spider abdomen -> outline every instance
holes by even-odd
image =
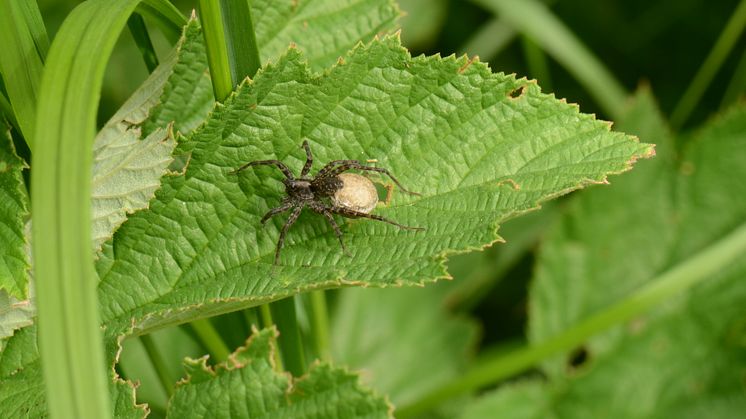
[[[378,202],[378,193],[372,181],[362,175],[351,173],[343,173],[336,176],[342,181],[342,187],[337,190],[331,197],[332,202],[335,206],[349,209],[365,213],[370,213],[376,206]]]

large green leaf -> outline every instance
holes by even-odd
[[[745,171],[746,110],[743,106],[720,117],[689,141],[676,158],[652,101],[644,96],[627,116],[623,125],[660,144],[658,160],[647,162],[609,190],[588,191],[574,201],[563,222],[553,231],[541,252],[536,280],[531,293],[531,338],[536,345],[580,319],[628,295],[651,278],[720,239],[746,221],[743,178]],[[500,391],[481,402],[509,417],[547,417],[590,418],[739,417],[746,408],[746,395],[743,390],[744,354],[746,287],[742,278],[746,275],[746,263],[740,261],[723,269],[705,282],[629,324],[592,339],[582,349],[587,360],[577,367],[560,358],[544,364],[550,381],[544,385],[533,383]],[[518,416],[509,401],[531,397],[532,415]]]
[[[443,283],[424,288],[394,289],[345,289],[338,295],[339,305],[334,313],[332,328],[332,354],[335,362],[361,371],[366,382],[380,392],[389,396],[396,406],[410,403],[429,391],[456,377],[466,366],[469,353],[476,344],[477,326],[465,319],[452,316],[445,312]]]
[[[26,240],[24,232],[25,219],[28,215],[28,196],[26,192],[22,175],[22,171],[26,166],[25,162],[17,156],[8,130],[3,121],[0,121],[0,282],[0,292],[5,292],[9,296],[19,300],[27,299],[29,278],[28,273],[29,263],[26,253]]]
[[[625,171],[636,158],[652,154],[652,148],[622,134],[609,132],[609,124],[579,113],[577,108],[542,93],[534,83],[491,72],[486,65],[463,58],[411,57],[393,36],[353,50],[342,63],[323,75],[310,74],[301,53],[292,48],[283,59],[260,72],[253,81],[242,85],[224,106],[217,107],[204,126],[176,148],[176,154],[192,154],[185,176],[168,177],[148,210],[135,214],[119,229],[112,252],[98,260],[103,321],[112,333],[134,325],[139,331],[259,304],[309,289],[354,284],[417,284],[446,276],[442,266],[444,256],[451,252],[480,247],[499,239],[495,232],[499,221],[536,208],[539,202],[589,184],[604,182],[607,174]],[[247,161],[278,157],[296,170],[302,165],[302,139],[309,139],[318,163],[338,159],[377,159],[380,166],[390,168],[406,186],[423,194],[419,198],[395,192],[392,204],[380,206],[376,213],[406,224],[427,227],[425,232],[404,232],[385,224],[362,221],[351,222],[343,229],[352,257],[345,257],[324,219],[303,215],[288,237],[279,267],[272,267],[274,249],[282,219],[275,219],[264,228],[257,221],[283,198],[279,174],[270,168],[250,169],[237,176],[228,173]]]
[[[390,418],[391,407],[386,400],[359,386],[356,376],[344,370],[332,367],[326,364],[314,364],[303,378],[293,378],[276,370],[274,363],[275,339],[277,332],[273,329],[264,329],[251,337],[246,346],[236,350],[225,364],[220,364],[214,369],[206,366],[206,357],[198,360],[188,360],[185,364],[188,375],[177,387],[168,409],[168,417],[177,418],[232,417],[248,418],[259,417],[298,418]]]

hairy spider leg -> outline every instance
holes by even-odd
[[[427,230],[423,227],[418,227],[406,226],[380,216],[357,211],[342,207],[334,206],[328,209],[333,213],[348,217],[366,218],[384,222],[398,227],[405,230],[422,231]]]
[[[276,215],[286,211],[295,205],[289,201],[284,201],[280,206],[271,209],[263,216],[261,220],[260,219],[261,224],[265,224],[267,220]]]
[[[327,177],[328,173],[337,166],[342,165],[355,164],[359,164],[359,161],[355,160],[336,160],[328,163],[316,174],[316,179]]]
[[[299,216],[303,207],[304,206],[296,206],[294,210],[289,217],[283,226],[281,230],[279,238],[276,247],[274,262],[274,265],[279,265],[279,259],[281,250],[284,244],[286,234],[289,228],[295,223]]]
[[[401,184],[388,170],[384,168],[380,168],[372,166],[367,166],[363,165],[358,161],[354,161],[351,163],[347,163],[335,168],[329,172],[328,172],[327,176],[336,176],[348,170],[354,169],[364,171],[371,171],[385,174],[404,192],[413,195],[421,196],[420,193],[413,192],[406,189]]]
[[[342,233],[339,226],[334,219],[330,211],[330,208],[315,202],[309,202],[308,207],[317,213],[322,214],[326,217],[328,221],[331,225],[338,239],[344,254],[351,257],[352,256],[347,249],[343,241]]]
[[[309,172],[312,166],[313,160],[312,153],[309,144],[307,140],[304,140],[303,145],[303,147],[306,153],[306,161],[300,175],[301,178],[304,178]]]
[[[236,174],[245,169],[252,166],[265,165],[273,165],[283,172],[286,178],[293,180],[295,179],[294,175],[292,174],[290,170],[285,164],[278,160],[259,160],[250,162],[229,173],[230,174]]]

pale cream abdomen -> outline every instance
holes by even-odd
[[[343,187],[332,196],[332,203],[336,206],[342,207],[365,213],[370,213],[375,207],[378,201],[378,193],[373,183],[367,178],[358,174],[350,173],[343,173],[337,176],[343,183]]]

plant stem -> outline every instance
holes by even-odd
[[[459,50],[470,55],[476,55],[487,62],[502,51],[515,38],[516,34],[515,30],[511,27],[502,19],[494,17],[477,30],[466,42]]]
[[[158,59],[146,26],[142,17],[139,14],[135,13],[129,17],[127,24],[130,31],[142,56],[149,73],[152,73],[158,65]]]
[[[280,334],[278,341],[284,367],[294,376],[299,377],[306,372],[304,351],[297,322],[294,297],[289,297],[269,304],[272,315]]]
[[[726,26],[707,57],[672,113],[670,120],[671,125],[674,129],[678,129],[684,124],[699,101],[738,39],[746,25],[746,0],[742,0],[732,15]]]
[[[725,93],[720,105],[720,110],[723,110],[727,107],[736,102],[739,96],[746,92],[746,51],[745,49],[736,67],[736,69],[725,91]]]
[[[523,35],[521,40],[524,56],[527,62],[530,76],[536,79],[539,83],[543,91],[552,91],[552,84],[547,60],[545,54],[533,40],[528,35]]]
[[[206,45],[208,60],[213,87],[214,94],[217,101],[222,102],[226,99],[232,90],[233,86],[228,53],[227,44],[220,7],[219,3],[215,0],[199,0],[199,13]]]
[[[175,382],[169,373],[164,360],[157,348],[151,335],[141,335],[140,339],[149,358],[156,372],[160,382],[169,399],[173,394],[173,386]]]
[[[741,257],[746,251],[746,224],[742,224],[727,236],[655,278],[632,295],[603,311],[591,316],[562,333],[541,343],[521,349],[499,358],[476,365],[459,378],[431,392],[412,404],[404,407],[398,411],[397,417],[403,418],[416,416],[441,403],[445,400],[498,382],[530,368],[546,358],[572,349],[580,345],[596,334],[638,316],[675,295],[713,276],[724,267]]]
[[[230,354],[230,351],[225,343],[222,339],[217,331],[212,324],[209,319],[200,319],[190,323],[191,326],[199,339],[212,356],[216,363],[225,361]]]
[[[314,349],[319,359],[324,360],[330,359],[329,330],[329,324],[327,304],[325,291],[321,290],[317,290],[309,293],[310,301],[311,319],[310,326],[314,345]]]

